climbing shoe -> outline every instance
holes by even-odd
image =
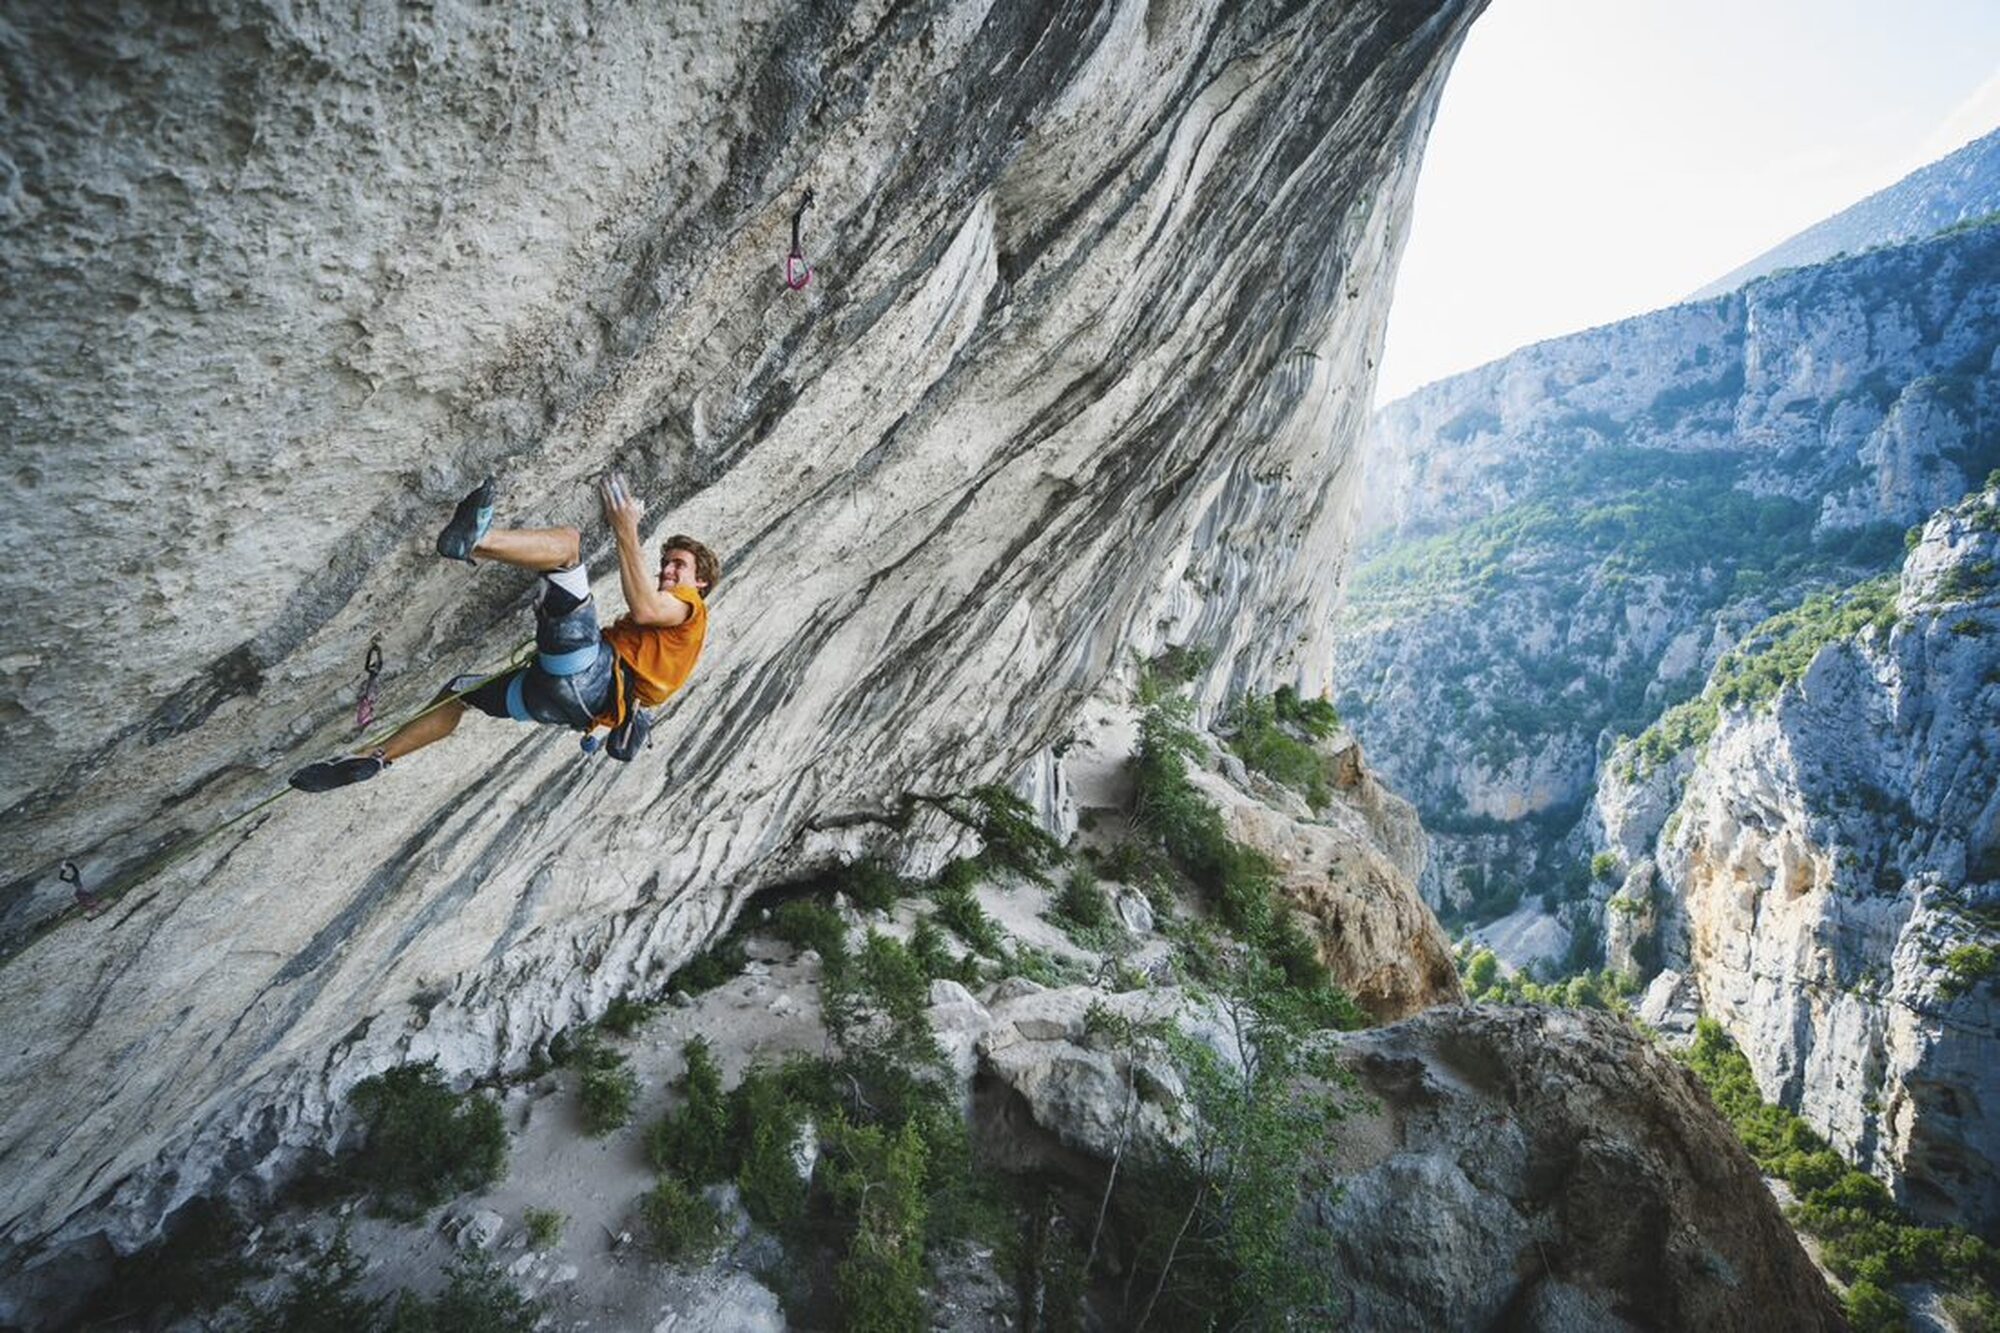
[[[441,556],[476,565],[470,553],[491,527],[493,515],[493,478],[487,477],[479,486],[459,502],[451,519],[438,535],[435,547]]]
[[[295,772],[290,778],[290,785],[301,791],[314,793],[327,791],[371,779],[388,767],[388,761],[379,752],[366,756],[355,756],[313,763]]]

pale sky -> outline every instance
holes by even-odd
[[[1777,243],[2000,124],[2000,0],[1495,0],[1473,27],[1444,92],[1420,179],[1378,382],[1378,403],[1540,340],[1671,304]]]

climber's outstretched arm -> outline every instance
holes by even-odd
[[[644,511],[644,503],[629,493],[621,476],[614,473],[599,484],[604,515],[613,532],[617,548],[621,586],[634,622],[649,626],[678,626],[694,613],[685,600],[660,592],[638,532],[638,521]]]

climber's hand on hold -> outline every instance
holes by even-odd
[[[633,494],[622,473],[613,471],[600,482],[600,498],[605,519],[615,530],[625,528],[636,534],[638,522],[644,512],[644,503]]]

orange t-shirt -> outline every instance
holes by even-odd
[[[633,620],[629,612],[602,633],[620,660],[636,671],[638,703],[649,708],[663,702],[682,687],[692,671],[704,643],[706,628],[706,605],[698,589],[691,587],[674,587],[668,593],[691,607],[691,616],[679,625],[658,627],[640,625]],[[611,710],[595,719],[599,725],[616,726],[615,701]]]

